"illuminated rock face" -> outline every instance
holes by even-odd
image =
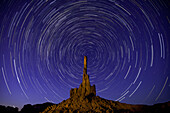
[[[81,99],[82,99],[86,96],[90,95],[94,95],[92,96],[96,95],[96,90],[95,85],[91,86],[90,83],[89,77],[87,73],[87,58],[88,57],[84,56],[84,65],[83,74],[83,78],[82,82],[79,87],[80,88],[75,88],[70,90],[70,98],[79,97]]]
[[[156,106],[135,105],[133,105],[122,103],[115,101],[107,100],[98,96],[96,96],[96,90],[95,85],[91,86],[90,84],[89,77],[87,74],[87,57],[84,57],[84,61],[83,78],[82,82],[79,87],[80,88],[75,88],[70,90],[70,98],[66,99],[68,100],[63,100],[61,103],[47,107],[42,113],[83,113],[154,113],[152,112],[161,113],[170,113],[170,102]]]

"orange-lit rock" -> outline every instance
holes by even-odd
[[[80,88],[75,88],[70,90],[70,98],[78,97],[83,98],[86,96],[91,95],[96,95],[96,90],[95,85],[91,86],[90,83],[89,77],[87,73],[87,58],[85,55],[84,60],[84,65],[83,74],[83,78],[82,82],[79,87]]]
[[[151,106],[143,105],[134,105],[122,103],[115,101],[107,100],[102,98],[98,96],[96,96],[96,89],[95,85],[91,86],[90,83],[89,77],[87,74],[87,57],[84,57],[84,61],[83,78],[82,82],[79,87],[80,88],[75,88],[70,90],[70,98],[66,100],[63,101],[57,105],[50,106],[45,109],[42,113],[61,113],[59,112],[66,113],[108,113],[162,113],[170,113],[170,102],[155,105]]]

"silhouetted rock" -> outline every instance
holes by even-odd
[[[15,107],[16,108],[8,106],[7,107],[0,105],[0,113],[38,113],[43,111],[49,106],[55,105],[52,103],[42,103],[44,104],[39,104],[33,105],[29,104],[25,105],[24,106],[21,110],[22,111],[18,111],[18,109],[19,108]]]
[[[26,104],[28,105],[24,105],[24,106],[21,110],[20,112],[23,113],[29,113],[30,111],[35,112],[34,107],[30,104]]]
[[[18,113],[18,109],[19,108],[15,107],[16,108],[8,106],[7,107],[0,105],[0,112],[3,113]]]
[[[29,104],[25,105],[24,106],[21,110],[20,113],[38,113],[44,111],[48,106],[55,105],[52,103],[42,103],[44,104],[39,104],[33,105]]]

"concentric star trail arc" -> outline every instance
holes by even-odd
[[[170,73],[169,69],[170,65],[169,60],[170,60],[169,47],[170,38],[169,29],[169,11],[168,2],[159,0],[153,1],[143,0],[139,1],[131,0],[49,0],[39,0],[35,1],[31,0],[25,1],[6,0],[0,2],[0,89],[1,92],[0,97],[0,104],[19,106],[20,108],[26,103],[36,104],[34,103],[53,102],[58,103],[69,97],[69,90],[74,87],[78,87],[82,80],[83,68],[83,59],[86,55],[88,59],[87,66],[87,72],[90,78],[91,84],[96,84],[97,95],[107,99],[119,101],[130,104],[153,104],[163,102],[170,101],[170,94],[169,79]]]

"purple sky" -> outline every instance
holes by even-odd
[[[69,93],[71,88],[79,87],[82,80],[83,68],[83,59],[85,55],[88,59],[87,68],[91,83],[96,85],[97,95],[107,99],[130,104],[145,104],[150,105],[170,101],[170,27],[168,0],[140,0],[140,2],[135,0],[34,0],[1,0],[0,3],[0,93],[0,104],[5,105],[16,106],[20,108],[25,104],[36,104],[48,102],[58,103],[69,98]]]

